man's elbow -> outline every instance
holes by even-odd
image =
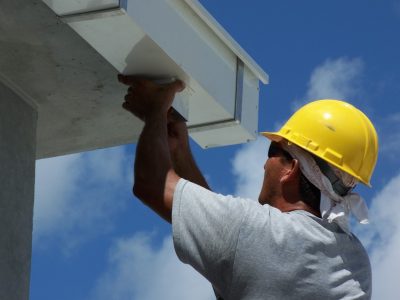
[[[155,212],[168,222],[171,223],[172,200],[169,202],[165,200],[164,194],[162,190],[158,191],[152,186],[145,185],[135,181],[132,189],[133,195],[137,198],[144,204],[149,207]]]
[[[134,184],[132,190],[134,196],[135,196],[143,202],[148,203],[153,201],[162,203],[167,202],[172,202],[173,195],[176,185],[180,178],[172,168],[166,175],[163,180],[156,181],[150,182],[146,179],[142,178],[139,176],[135,176]]]
[[[148,205],[152,206],[155,204],[152,202],[162,202],[163,198],[163,192],[160,188],[159,191],[155,186],[144,183],[140,181],[135,181],[132,189],[133,195],[144,203]]]
[[[144,202],[146,202],[145,199],[148,199],[149,195],[147,194],[149,194],[148,190],[144,185],[139,182],[136,182],[136,180],[133,186],[132,191],[133,195],[139,199]]]

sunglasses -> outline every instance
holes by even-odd
[[[286,151],[276,142],[271,142],[268,152],[268,156],[269,158],[274,157],[283,157],[287,160],[289,161],[293,160],[293,157]]]

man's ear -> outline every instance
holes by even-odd
[[[299,161],[296,159],[292,159],[290,165],[289,163],[285,169],[284,174],[281,178],[281,181],[282,183],[294,181],[298,180],[300,176],[300,170]]]

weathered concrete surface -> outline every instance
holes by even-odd
[[[80,37],[67,25],[62,22],[49,7],[40,0],[0,0],[0,74],[31,97],[39,109],[39,115],[37,131],[37,158],[48,157],[87,150],[130,143],[136,140],[142,128],[142,123],[124,111],[121,107],[126,88],[116,81],[117,71],[84,40]]]
[[[37,113],[31,106],[21,99],[0,81],[0,299],[14,300],[29,299],[29,282],[30,276],[33,211],[34,190],[36,129]]]

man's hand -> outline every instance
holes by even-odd
[[[180,80],[167,84],[160,85],[144,78],[133,76],[120,75],[118,75],[118,80],[125,85],[129,85],[128,92],[125,97],[125,101],[123,104],[123,108],[129,111],[142,120],[146,122],[146,119],[150,118],[153,116],[167,116],[167,113],[171,106],[176,93],[182,91],[185,87],[184,82]]]
[[[178,180],[182,177],[208,188],[206,181],[197,167],[190,151],[187,129],[185,122],[177,118],[171,106],[176,93],[182,91],[185,87],[184,83],[178,80],[170,84],[160,85],[148,80],[134,76],[119,75],[118,80],[122,83],[130,86],[122,107],[127,110],[145,122],[144,126],[136,147],[133,193],[162,217],[171,223],[173,197]]]

